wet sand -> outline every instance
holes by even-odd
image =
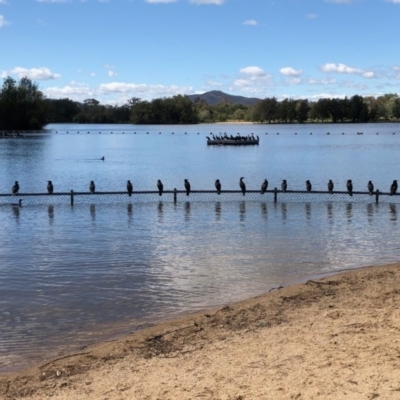
[[[239,303],[191,315],[163,323],[123,338],[84,349],[79,353],[43,363],[27,371],[0,375],[0,399],[94,399],[98,400],[145,399],[219,399],[227,400],[264,399],[400,399],[400,263],[386,266],[364,268],[272,291],[265,295]]]

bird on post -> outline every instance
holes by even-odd
[[[47,186],[47,190],[49,194],[53,194],[54,190],[54,185],[53,187],[52,181],[49,180]]]
[[[334,185],[332,180],[329,180],[328,185],[328,190],[331,195],[333,193]]]
[[[127,187],[128,195],[131,196],[133,191],[133,186],[131,182],[129,181],[131,180],[127,180]]]
[[[396,194],[398,187],[397,180],[393,180],[393,183],[391,184],[390,191],[390,195],[392,195]]]
[[[308,181],[307,179],[306,184],[306,188],[307,192],[311,192],[312,188],[312,185],[309,179]]]
[[[189,181],[186,179],[184,179],[184,184],[186,192],[186,195],[189,196],[191,188]]]
[[[95,186],[94,181],[90,181],[89,189],[91,194],[95,193]]]
[[[245,196],[246,190],[246,186],[244,182],[243,181],[244,177],[241,177],[239,183],[240,188],[242,192],[243,196]]]
[[[216,179],[215,183],[215,187],[217,191],[217,194],[220,195],[221,191],[221,184],[219,179]]]
[[[347,180],[346,187],[349,194],[351,197],[353,194],[353,187],[352,180]]]
[[[163,185],[160,179],[159,181],[158,179],[157,183],[157,187],[159,192],[159,196],[162,196],[163,192]]]
[[[19,186],[18,180],[17,182],[16,180],[12,188],[12,194],[14,195],[18,193],[20,187]]]
[[[368,187],[369,194],[372,195],[374,190],[374,186],[371,180],[368,183],[367,187]]]
[[[267,190],[268,186],[268,182],[267,179],[265,179],[261,186],[261,194],[264,194]]]
[[[282,192],[286,192],[287,190],[287,182],[284,178],[284,180],[282,180],[281,186]]]

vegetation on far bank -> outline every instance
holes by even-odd
[[[378,97],[354,95],[350,98],[323,98],[316,101],[286,99],[279,101],[274,97],[260,100],[253,105],[231,104],[228,97],[216,105],[210,105],[199,97],[192,101],[186,96],[179,95],[167,98],[158,98],[151,101],[144,101],[139,98],[132,98],[124,105],[103,105],[95,99],[87,99],[82,103],[67,98],[59,99],[48,99],[30,79],[22,78],[19,82],[7,76],[0,91],[0,130],[19,130],[40,129],[49,123],[122,123],[145,124],[188,124],[225,122],[233,120],[241,122],[268,123],[301,123],[320,122],[331,123],[350,122],[355,123],[378,122],[390,122],[400,120],[400,99],[397,94],[386,94]]]

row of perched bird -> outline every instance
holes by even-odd
[[[397,180],[394,180],[390,187],[390,194],[392,195],[396,194],[398,187]],[[189,180],[184,178],[184,185],[187,197],[190,195],[191,187]],[[348,193],[351,197],[353,194],[353,185],[352,180],[347,180],[346,187]],[[244,177],[241,177],[239,181],[239,186],[244,196],[246,192],[246,185],[244,181]],[[260,193],[263,194],[268,190],[268,180],[265,178],[261,186]],[[164,189],[163,183],[159,179],[157,182],[157,188],[160,196],[162,196]],[[54,194],[54,187],[52,181],[48,181],[47,186],[47,190],[49,194]],[[221,192],[222,185],[218,178],[215,182],[215,186],[218,196]],[[126,186],[129,196],[131,196],[133,192],[133,185],[129,179]],[[12,194],[18,194],[20,187],[18,181],[16,181],[12,188]],[[374,194],[374,184],[370,180],[367,185],[367,188],[370,195]],[[287,180],[282,180],[281,187],[281,191],[285,193],[288,189]],[[329,193],[333,193],[334,185],[333,181],[329,180],[327,187]],[[309,179],[306,182],[306,192],[312,192],[312,185]],[[95,193],[95,185],[94,181],[90,181],[89,188],[90,193]]]

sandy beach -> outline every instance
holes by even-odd
[[[273,399],[400,399],[400,263],[381,267],[369,267],[271,291],[265,295],[245,301],[166,322],[117,340],[84,349],[79,353],[43,363],[29,370],[0,376],[0,399],[82,399],[105,400],[138,399],[217,399],[226,400]]]

